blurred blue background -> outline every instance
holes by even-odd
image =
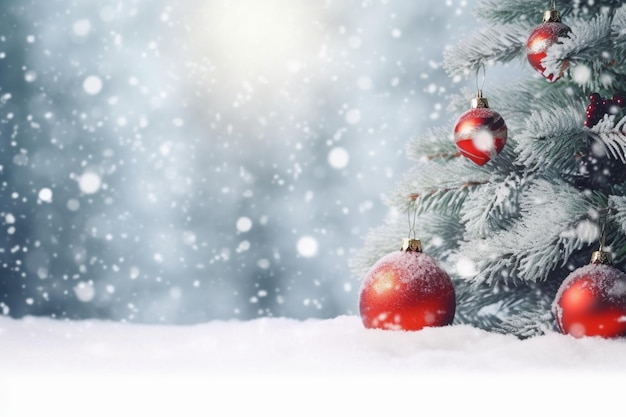
[[[99,0],[79,2],[67,0],[4,0],[0,8],[0,213],[2,244],[0,248],[0,313],[11,316],[38,315],[72,319],[97,318],[147,323],[193,323],[216,319],[248,319],[264,316],[323,318],[356,312],[360,277],[353,276],[348,265],[370,228],[381,225],[388,211],[383,199],[410,164],[403,154],[408,139],[456,117],[446,112],[447,96],[474,81],[449,79],[442,67],[442,52],[476,27],[468,1],[343,0],[339,1],[275,0]]]

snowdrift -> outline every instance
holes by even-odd
[[[619,410],[626,373],[626,340],[578,339],[556,333],[525,340],[464,326],[429,328],[416,332],[366,330],[356,316],[346,316],[333,319],[299,321],[280,318],[267,318],[249,321],[218,321],[190,326],[163,326],[93,321],[57,321],[44,318],[0,319],[0,416],[114,416],[334,415],[442,415],[456,412],[465,415],[520,415],[553,412],[566,416]]]

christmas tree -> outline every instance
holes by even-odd
[[[457,303],[454,324],[466,323],[480,328],[528,337],[557,329],[552,308],[559,287],[569,274],[588,263],[603,234],[615,268],[623,271],[626,264],[626,124],[623,109],[626,86],[626,7],[619,0],[580,2],[525,0],[479,0],[474,12],[483,25],[479,30],[444,52],[444,64],[450,76],[464,78],[471,87],[450,99],[450,124],[417,136],[408,143],[407,154],[415,164],[386,199],[392,209],[385,224],[371,231],[362,250],[352,261],[353,270],[361,278],[383,255],[397,250],[399,240],[414,232],[421,240],[424,252],[437,259],[453,279]],[[504,147],[488,153],[484,161],[473,160],[457,148],[454,136],[454,120],[469,109],[471,98],[483,95],[489,99],[488,105],[506,120],[508,136]],[[515,60],[529,67],[523,78],[499,86],[487,83],[482,93],[482,77],[489,81],[489,70],[495,65],[515,65]],[[530,35],[542,25],[559,25],[552,42],[543,40],[546,56],[533,56]],[[414,212],[417,216],[414,226],[411,221]]]

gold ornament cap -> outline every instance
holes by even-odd
[[[402,242],[402,245],[401,250],[407,252],[422,252],[422,247],[420,239],[404,238]]]
[[[483,97],[482,92],[482,90],[479,90],[477,94],[476,98],[472,99],[471,103],[471,107],[472,109],[481,108],[489,108],[489,106],[487,98]]]
[[[601,250],[595,251],[593,252],[591,257],[590,264],[599,264],[612,266],[612,263],[610,259],[610,254],[600,249]]]
[[[550,22],[561,22],[561,16],[559,11],[554,9],[550,10],[548,10],[544,12],[543,23]]]

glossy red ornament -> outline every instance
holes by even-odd
[[[572,272],[563,282],[556,296],[553,308],[559,330],[563,333],[579,338],[585,336],[600,336],[606,338],[612,338],[626,335],[626,274],[609,265],[599,263],[584,266]]]
[[[499,113],[489,108],[487,101],[479,91],[478,97],[472,101],[472,109],[461,115],[456,124],[454,130],[454,137],[456,145],[462,155],[480,166],[486,164],[492,157],[501,152],[505,145],[507,139],[508,131],[506,124],[504,120]]]
[[[527,58],[532,67],[550,82],[555,82],[563,75],[569,64],[568,60],[563,61],[558,73],[559,74],[547,73],[542,61],[547,55],[548,49],[557,42],[559,38],[568,37],[572,30],[560,21],[560,15],[558,11],[554,10],[545,11],[543,23],[536,27],[531,33],[526,44],[526,50]]]
[[[360,290],[359,309],[364,327],[391,330],[419,330],[425,327],[433,327],[449,325],[453,321],[456,308],[455,292],[451,279],[445,271],[441,269],[433,258],[416,250],[409,249],[391,253],[383,257],[374,264],[365,277]]]

